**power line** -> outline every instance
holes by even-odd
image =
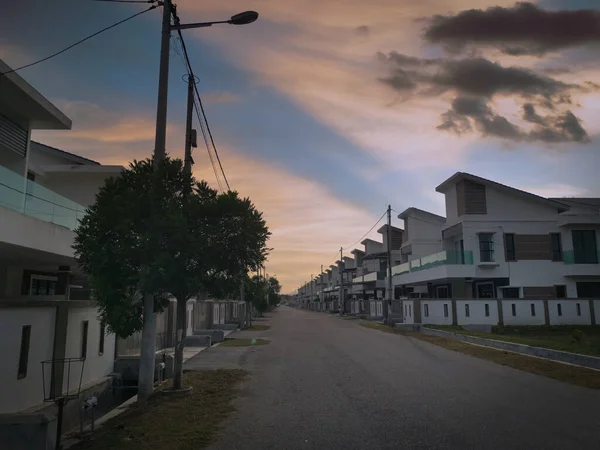
[[[99,2],[104,2],[123,3],[154,3],[159,0],[92,0],[90,1]]]
[[[359,239],[352,244],[347,247],[343,248],[343,250],[346,250],[352,247],[363,240],[381,221],[385,216],[387,212],[386,210],[383,214],[371,228]]]
[[[103,29],[82,39],[59,51],[53,54],[29,64],[24,65],[19,67],[0,74],[1,75],[6,75],[41,63],[61,54],[82,43],[102,33],[111,29],[132,19],[151,10],[155,9],[158,5],[152,5],[147,9],[143,11],[139,12]]]
[[[214,152],[222,175],[228,191],[231,190],[221,162],[215,142],[210,128],[197,85],[198,84],[194,84],[194,88],[201,113],[205,123],[206,131],[210,140],[211,145]],[[188,69],[188,72],[190,76],[194,77],[193,71],[183,36],[181,30],[177,30]],[[178,23],[179,19],[174,8],[173,14],[175,22]],[[210,149],[209,154],[210,156]]]

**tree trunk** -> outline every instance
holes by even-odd
[[[154,310],[154,294],[144,294],[143,304],[144,308],[143,319],[142,339],[140,357],[138,380],[138,401],[142,403],[148,400],[153,391],[155,364],[156,342],[156,314]]]
[[[183,295],[177,298],[176,332],[175,361],[173,384],[173,389],[182,389],[183,364],[183,355],[185,340],[187,329],[186,325],[187,311],[187,302]]]

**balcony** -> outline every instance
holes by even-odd
[[[465,266],[473,266],[473,255],[472,251],[459,251],[447,250],[430,255],[402,264],[392,267],[392,275],[397,277],[395,280],[396,284],[425,281],[431,279],[474,276],[471,272],[471,267],[464,271]],[[422,273],[436,267],[440,267],[444,270],[438,271],[434,274]],[[446,268],[449,266],[456,267],[457,270]]]
[[[73,230],[77,228],[79,220],[85,215],[86,208],[46,188],[11,171],[4,167],[0,166],[0,205],[46,222],[52,223]]]
[[[574,250],[563,250],[564,272],[564,276],[581,276],[585,277],[590,276],[597,276],[600,272],[600,251],[596,249],[596,253],[592,252],[586,255],[576,255]]]

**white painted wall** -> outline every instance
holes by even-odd
[[[502,300],[503,315],[504,325],[545,325],[544,308],[544,302],[541,300]],[[535,316],[531,316],[531,304],[535,304]],[[513,303],[515,306],[516,315],[512,316],[512,307]]]
[[[456,187],[457,186],[453,185],[444,193],[445,197],[446,222],[447,226],[452,226],[458,222],[457,199],[456,191]]]
[[[52,359],[54,335],[55,307],[37,307],[35,308],[7,308],[0,310],[0,352],[3,361],[0,370],[0,413],[16,412],[30,407],[43,401],[42,367],[41,361]],[[22,329],[23,325],[31,325],[31,332],[27,376],[21,379],[17,379]]]
[[[591,325],[591,320],[589,302],[590,301],[581,299],[581,301],[573,300],[548,300],[550,326],[551,325]],[[558,305],[561,305],[562,315],[558,316]],[[579,305],[580,311],[580,315],[577,314],[577,305]]]
[[[517,193],[513,194],[508,192],[503,192],[486,185],[486,191],[487,213],[484,217],[488,220],[530,220],[534,221],[547,220],[556,220],[558,213],[558,209],[552,206],[546,205],[538,201],[527,199]]]
[[[375,241],[368,239],[364,245],[365,247],[365,252],[367,255],[373,253],[381,252],[385,249],[383,245],[383,243]]]
[[[450,301],[428,300],[421,300],[421,316],[423,324],[452,325],[452,306]],[[448,313],[447,317],[444,316],[444,305],[447,305]],[[426,317],[427,308],[429,313]]]
[[[414,216],[410,216],[405,219],[405,223],[408,223],[408,239],[403,243],[412,243],[416,241],[425,240],[425,241],[429,240],[438,241],[438,248],[441,237],[441,230],[445,227],[445,223],[436,223],[436,218],[425,215],[420,216],[417,211]]]
[[[44,251],[49,253],[71,257],[75,256],[72,247],[74,236],[74,232],[67,228],[37,219],[2,206],[0,206],[0,240],[10,244]]]
[[[87,355],[83,371],[82,385],[93,381],[108,375],[113,372],[114,366],[115,334],[105,334],[104,353],[99,356],[100,328],[100,323],[98,319],[98,309],[94,307],[70,308],[69,310],[67,330],[67,341],[65,357],[70,358],[74,358],[81,357],[83,321],[89,321],[88,330]],[[73,378],[78,382],[77,378],[81,372],[81,369],[74,366],[71,369],[71,377],[70,388],[77,387],[73,382]],[[64,386],[66,389],[66,378]]]
[[[494,325],[498,324],[498,307],[496,301],[474,300],[456,301],[457,313],[457,321],[458,325],[477,324],[489,324]],[[485,305],[488,305],[489,316],[486,316],[485,311]],[[469,308],[469,317],[466,316],[466,304]]]

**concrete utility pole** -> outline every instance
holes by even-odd
[[[184,163],[185,171],[191,174],[192,158],[191,154],[193,145],[194,145],[192,137],[192,120],[194,104],[194,87],[195,79],[190,75],[188,75],[188,91],[187,104],[186,127],[185,144]]]
[[[167,100],[168,96],[169,57],[170,49],[170,36],[171,0],[163,0],[162,38],[161,43],[157,111],[155,142],[153,161],[156,171],[162,164],[166,155]],[[155,293],[144,293],[143,303],[144,307],[142,335],[140,358],[138,388],[138,398],[141,403],[147,401],[153,391],[156,343],[156,314],[154,310]]]
[[[392,266],[391,249],[392,245],[391,212],[391,205],[388,205],[387,214],[388,221],[387,232],[387,294],[386,298],[388,303],[384,309],[384,323],[388,324],[391,313],[393,297],[392,270]]]
[[[344,313],[345,306],[344,297],[344,288],[343,271],[342,267],[343,263],[343,249],[341,246],[340,251],[340,283],[339,304],[339,314],[341,317]]]

